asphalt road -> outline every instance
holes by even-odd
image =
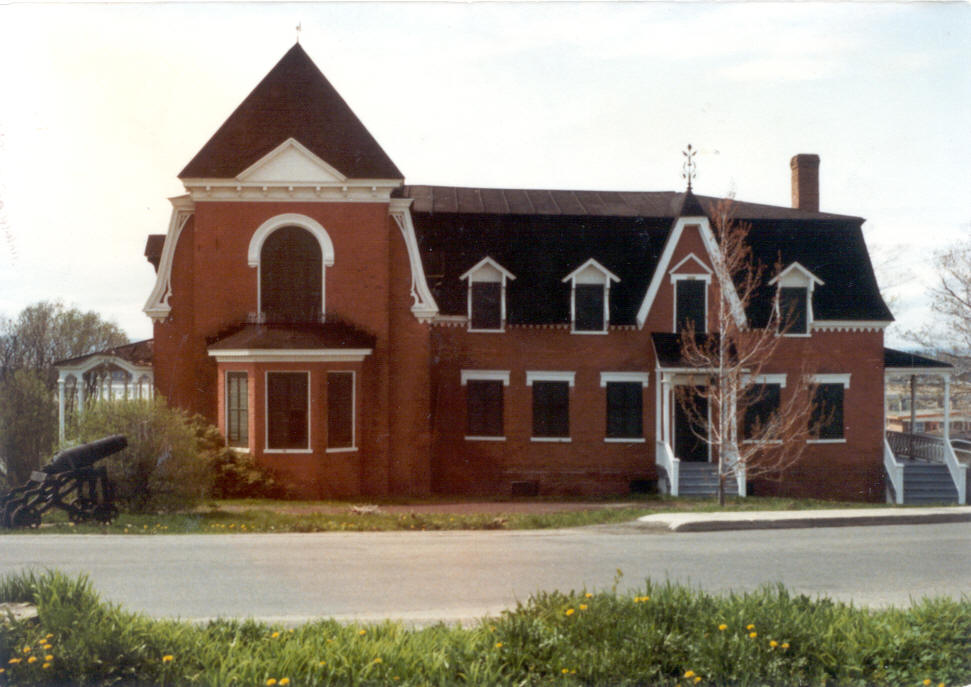
[[[24,569],[54,568],[70,573],[86,573],[105,599],[153,616],[199,620],[219,616],[254,617],[268,621],[295,624],[322,617],[375,621],[389,617],[414,622],[471,620],[501,611],[538,590],[605,589],[612,586],[617,568],[624,573],[619,589],[637,589],[646,578],[677,581],[712,591],[745,590],[780,582],[795,591],[873,606],[902,605],[923,596],[971,594],[971,523],[690,533],[647,533],[622,526],[549,531],[430,532],[218,535],[0,535],[0,576]]]

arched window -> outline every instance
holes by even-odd
[[[318,322],[323,312],[323,260],[320,246],[316,237],[308,230],[293,226],[287,226],[275,230],[266,237],[260,252],[260,310],[267,322]]]

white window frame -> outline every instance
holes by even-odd
[[[312,416],[311,412],[312,382],[311,372],[307,370],[265,370],[264,375],[264,385],[263,389],[264,403],[264,454],[309,454],[313,452],[312,433]],[[269,390],[268,379],[270,374],[295,374],[298,373],[306,374],[307,379],[307,448],[293,449],[269,448],[269,424],[270,420],[269,405]]]
[[[709,311],[709,293],[712,279],[713,271],[693,253],[689,253],[673,267],[668,272],[672,288],[672,333],[678,333],[677,309],[678,281],[705,281],[704,296],[704,315],[705,331],[696,333],[707,333],[709,329],[708,319]],[[695,263],[702,270],[689,272],[677,272],[691,262]]]
[[[625,372],[600,372],[600,387],[605,389],[609,383],[641,383],[642,389],[649,387],[650,372],[642,372],[629,371]],[[604,436],[604,443],[646,443],[646,437],[608,437]],[[646,426],[643,421],[642,417],[642,434]],[[644,404],[642,398],[642,416],[644,410]],[[606,391],[605,393],[605,403],[606,401]]]
[[[226,432],[226,442],[227,446],[240,453],[249,453],[252,439],[249,430],[249,422],[251,411],[249,404],[249,392],[250,376],[248,370],[225,370],[224,375],[224,387],[223,391],[224,401],[224,413]],[[247,394],[247,409],[246,413],[247,431],[247,444],[245,447],[241,446],[232,446],[229,439],[230,425],[230,409],[229,380],[230,374],[237,375],[242,375],[246,378]]]
[[[846,433],[847,428],[846,423],[846,399],[845,390],[850,389],[850,383],[851,373],[819,373],[810,375],[810,383],[815,384],[842,384],[844,389],[843,404],[843,437],[830,439],[807,439],[807,443],[812,444],[844,444],[847,442]]]
[[[535,381],[544,382],[567,382],[569,388],[575,387],[575,371],[526,371],[526,385],[531,387]],[[539,437],[531,436],[530,441],[537,443],[568,443],[572,442],[572,436],[560,437]],[[568,421],[570,410],[568,407]],[[532,399],[530,407],[532,409]],[[532,425],[530,430],[532,434]]]
[[[562,279],[562,283],[570,283],[571,293],[570,304],[571,334],[586,335],[603,335],[608,333],[610,318],[610,290],[612,282],[620,282],[619,278],[595,259],[591,257],[579,267]],[[576,325],[576,291],[578,285],[598,285],[602,287],[603,293],[603,319],[602,328],[598,330],[577,330]]]
[[[781,321],[780,298],[782,288],[796,288],[805,289],[806,307],[806,332],[784,332],[781,336],[795,338],[810,338],[815,319],[812,304],[812,298],[816,284],[824,285],[823,281],[797,261],[790,264],[777,275],[769,281],[769,285],[776,287],[773,308],[776,317]]]
[[[507,318],[506,297],[507,281],[517,279],[514,275],[490,257],[486,256],[475,265],[460,276],[460,280],[468,280],[467,291],[467,305],[468,331],[472,333],[501,333],[505,331]],[[473,308],[472,287],[473,283],[500,283],[500,326],[496,329],[481,329],[473,328]],[[498,278],[491,272],[498,272]]]
[[[461,386],[467,386],[467,381],[501,381],[504,388],[509,386],[510,382],[510,371],[506,370],[484,370],[464,369],[460,371]],[[502,442],[506,441],[505,428],[505,400],[504,398],[503,409],[503,428],[504,434],[495,436],[465,435],[464,439],[467,441],[485,441]]]
[[[349,373],[352,377],[351,396],[351,431],[352,445],[349,447],[337,447],[333,448],[327,447],[325,453],[343,453],[354,452],[358,451],[357,438],[357,375],[355,370],[327,370],[325,374],[325,381],[330,373],[336,373],[345,374]],[[327,402],[328,414],[328,422],[329,418],[330,399],[328,394]],[[330,440],[328,434],[328,442]]]

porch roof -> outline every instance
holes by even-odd
[[[886,372],[916,374],[948,374],[954,369],[952,364],[923,356],[890,348],[884,348],[884,366]]]
[[[653,332],[651,335],[658,366],[663,369],[702,369],[690,363],[684,358],[679,333]],[[709,345],[717,342],[718,333],[709,334],[695,334],[696,341],[701,348],[705,348]]]
[[[325,323],[287,324],[246,324],[219,337],[208,345],[209,352],[248,350],[299,350],[303,351],[345,349],[373,349],[376,337],[349,324],[342,322],[329,322]]]

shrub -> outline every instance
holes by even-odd
[[[97,404],[86,410],[79,421],[78,435],[84,443],[107,435],[120,434],[127,436],[128,447],[105,461],[121,507],[131,512],[168,511],[186,508],[207,494],[209,479],[209,463],[211,459],[211,432],[201,418],[188,416],[185,412],[167,406],[164,399],[116,401]]]
[[[270,471],[257,464],[251,455],[237,452],[229,448],[221,448],[214,452],[210,463],[212,479],[210,495],[214,498],[258,498],[279,499],[288,497],[288,492]]]

